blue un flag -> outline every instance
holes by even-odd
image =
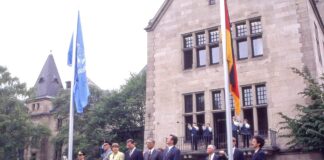
[[[85,56],[83,39],[80,18],[80,14],[78,14],[77,30],[76,39],[76,44],[75,65],[75,73],[73,91],[73,98],[77,113],[83,113],[83,109],[87,106],[88,102],[88,98],[90,94],[88,84],[88,80],[86,74],[86,63]],[[70,57],[70,56],[71,44],[70,46],[69,53],[68,57]],[[68,59],[68,64],[71,64],[69,59],[69,58]],[[73,47],[73,39],[71,42]],[[72,58],[72,53],[71,56]]]

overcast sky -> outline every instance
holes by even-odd
[[[81,22],[83,33],[88,77],[103,89],[117,89],[129,77],[130,73],[137,73],[146,65],[147,59],[147,35],[144,29],[151,18],[153,18],[164,0],[79,0],[76,6],[76,1],[62,0],[0,0],[0,65],[8,68],[12,75],[18,77],[21,82],[26,82],[28,87],[33,87],[51,49],[63,83],[71,78],[71,69],[66,65],[68,48],[72,32],[76,26],[76,11],[78,7],[81,15]]]

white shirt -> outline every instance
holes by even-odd
[[[130,152],[129,155],[131,156],[136,148],[135,146]]]
[[[168,151],[166,152],[169,152],[174,146],[173,145],[168,147]]]

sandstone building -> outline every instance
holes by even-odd
[[[164,148],[166,135],[173,133],[180,137],[180,147],[184,154],[190,147],[190,136],[186,128],[186,124],[195,122],[200,125],[206,123],[212,123],[214,133],[213,142],[219,149],[225,148],[225,138],[226,132],[225,125],[223,65],[222,60],[223,55],[220,34],[220,21],[219,0],[166,0],[146,28],[148,36],[147,89],[146,94],[145,138],[152,137],[156,139],[158,146]],[[312,71],[313,75],[318,77],[323,73],[324,43],[324,27],[323,23],[324,9],[324,0],[228,0],[228,4],[232,33],[233,49],[237,64],[242,112],[241,118],[247,118],[251,123],[254,134],[262,135],[266,138],[269,156],[274,159],[281,159],[273,152],[273,147],[277,147],[281,150],[287,149],[286,140],[278,137],[279,122],[282,120],[277,112],[283,112],[291,116],[296,114],[294,108],[296,104],[305,104],[305,100],[298,93],[304,89],[305,85],[302,78],[291,72],[291,67],[301,68],[305,65]]]

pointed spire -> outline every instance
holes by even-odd
[[[43,67],[41,72],[38,77],[34,87],[36,92],[36,98],[47,97],[45,96],[55,97],[61,88],[63,88],[63,87],[57,68],[52,54],[50,54],[47,59]]]

